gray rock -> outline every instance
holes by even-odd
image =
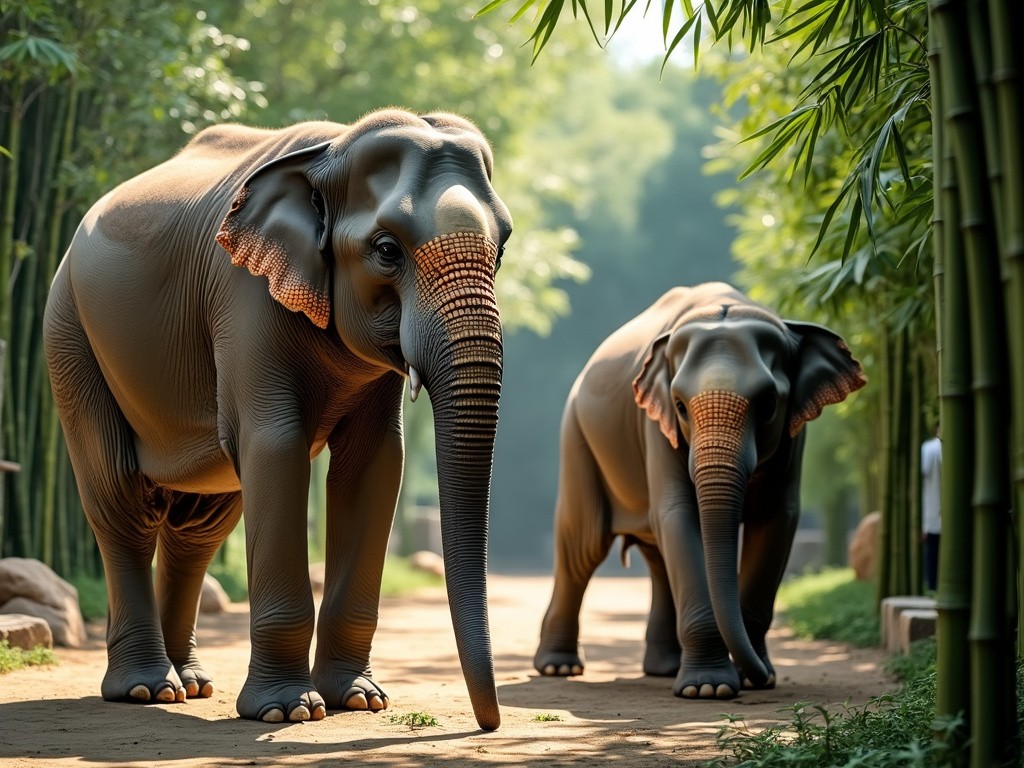
[[[881,512],[874,511],[862,518],[855,531],[848,548],[848,558],[850,566],[854,569],[857,579],[861,581],[873,581],[875,577],[878,559],[878,551],[880,540]]]
[[[199,610],[203,613],[220,613],[226,610],[231,601],[227,594],[215,577],[207,573],[204,577],[203,587],[201,592]]]
[[[1,614],[0,619],[0,640],[7,640],[11,646],[29,650],[39,645],[52,649],[53,643],[53,637],[49,625],[45,619],[35,616],[23,614]]]
[[[412,568],[419,571],[439,576],[444,576],[444,565],[443,558],[435,552],[428,550],[421,550],[411,554],[408,559]]]
[[[60,577],[42,562],[34,559],[12,557],[0,559],[0,614],[27,614],[45,619],[49,625],[55,646],[78,647],[86,640],[86,633],[75,587]]]

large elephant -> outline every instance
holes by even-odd
[[[444,556],[450,605],[461,661],[477,721],[484,730],[499,727],[486,602],[486,559],[490,481],[502,368],[502,336],[492,283],[512,222],[491,184],[492,154],[484,136],[467,120],[443,113],[421,116],[392,108],[369,114],[353,125],[311,121],[276,131],[225,125],[204,130],[172,159],[114,189],[89,210],[53,282],[45,317],[45,346],[50,375],[85,511],[99,543],[109,591],[108,668],[101,685],[103,699],[170,702],[211,695],[213,683],[196,656],[195,621],[203,573],[220,543],[244,515],[251,610],[251,661],[236,707],[242,717],[268,721],[321,719],[328,708],[381,710],[390,702],[370,673],[370,648],[377,621],[381,573],[403,468],[402,393],[406,376],[414,399],[422,384],[434,408]],[[310,461],[326,447],[330,448],[326,583],[312,671],[308,660],[315,610],[307,571],[306,516]],[[156,587],[150,573],[156,551]]]
[[[771,687],[776,677],[764,643],[798,519],[800,472],[806,422],[866,383],[860,367],[839,337],[821,326],[784,321],[724,283],[675,288],[601,344],[575,382],[568,399],[561,427],[561,464],[555,526],[556,547],[553,596],[545,616],[534,664],[543,675],[582,674],[585,659],[578,643],[580,606],[587,583],[617,536],[623,536],[623,555],[635,543],[647,561],[653,587],[643,668],[647,674],[674,676],[674,694],[688,698],[730,698],[743,686]],[[742,559],[736,572],[742,522]]]

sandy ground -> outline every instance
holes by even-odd
[[[859,704],[895,686],[880,669],[883,652],[795,639],[784,627],[773,630],[768,644],[781,681],[775,691],[746,692],[727,702],[692,702],[672,697],[669,679],[644,677],[640,665],[650,583],[645,578],[599,577],[591,583],[584,606],[582,636],[588,663],[585,676],[570,679],[542,678],[532,669],[531,660],[550,589],[548,577],[491,576],[491,620],[502,725],[495,733],[481,732],[476,725],[459,667],[443,588],[383,601],[374,648],[374,675],[391,696],[391,709],[384,713],[331,713],[321,722],[273,725],[238,719],[234,701],[246,673],[249,651],[247,606],[237,604],[228,614],[200,616],[200,653],[218,688],[213,697],[174,705],[105,704],[98,695],[106,659],[100,629],[86,649],[59,651],[59,667],[26,669],[0,677],[0,766],[177,766],[330,765],[342,760],[368,766],[516,765],[520,766],[621,765],[637,768],[695,766],[718,755],[714,737],[726,712],[741,716],[752,726],[787,719],[779,710],[800,701]],[[416,712],[432,715],[440,725],[415,730],[388,717]]]

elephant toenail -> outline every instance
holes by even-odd
[[[571,675],[578,675],[582,674],[583,668],[579,665],[573,665],[571,671]]]
[[[324,705],[318,704],[314,706],[310,719],[314,721],[318,721],[323,719],[326,715],[326,709]]]
[[[729,685],[725,684],[720,684],[716,690],[716,697],[720,699],[727,699],[732,698],[735,694],[733,690]]]
[[[374,694],[370,698],[368,704],[369,709],[373,711],[378,711],[383,708],[383,702],[379,695]]]
[[[133,699],[143,702],[147,702],[150,700],[151,696],[150,692],[147,686],[143,685],[137,685],[131,689],[129,696]]]
[[[683,697],[689,698],[693,698],[697,697],[698,691],[695,685],[689,685],[683,688],[682,693]]]
[[[569,665],[563,664],[558,667],[558,675],[563,676],[568,676],[570,672]]]
[[[553,664],[549,664],[544,666],[542,674],[546,676],[552,676],[556,675],[557,669]]]
[[[214,691],[214,688],[212,682],[206,682],[203,686],[200,692],[200,697],[207,698],[211,697]]]
[[[174,700],[177,703],[181,703],[185,701],[187,697],[185,688],[179,688],[175,691]]]
[[[702,698],[710,698],[714,696],[715,692],[714,688],[709,684],[704,684],[700,687],[699,696]]]
[[[263,714],[260,718],[262,721],[270,723],[279,723],[284,721],[284,713],[280,708],[274,707]]]
[[[197,682],[191,680],[185,687],[185,693],[188,698],[196,698],[199,694],[199,686]]]
[[[173,688],[167,687],[162,687],[156,695],[156,700],[161,702],[168,703],[176,701],[176,692]]]
[[[370,708],[364,693],[360,691],[354,694],[347,699],[345,703],[346,708],[354,710],[365,710]]]
[[[289,714],[289,720],[293,722],[299,722],[309,720],[311,715],[309,709],[304,705],[299,705],[292,710]]]

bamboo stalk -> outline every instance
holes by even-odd
[[[892,547],[892,517],[890,488],[892,444],[891,438],[892,408],[892,355],[890,334],[888,328],[883,328],[880,334],[880,408],[879,431],[881,442],[879,455],[882,459],[880,463],[880,508],[882,513],[879,537],[879,557],[876,589],[878,601],[892,595],[890,590],[892,565],[891,551]]]
[[[915,349],[910,356],[911,375],[910,394],[910,407],[908,417],[908,480],[907,484],[908,496],[908,581],[910,594],[919,595],[923,593],[922,584],[921,529],[921,453],[919,448],[922,442],[922,362],[920,350]]]
[[[932,98],[933,152],[936,227],[934,233],[939,369],[939,396],[943,470],[941,507],[942,513],[937,604],[936,714],[939,721],[963,714],[969,724],[972,717],[970,705],[970,667],[963,661],[969,657],[968,637],[971,605],[972,523],[970,516],[970,475],[974,438],[971,426],[970,335],[964,332],[969,322],[966,289],[966,269],[961,234],[956,224],[960,219],[959,190],[951,140],[945,128],[942,65],[945,53],[938,38],[934,7],[929,6],[929,64]]]
[[[1024,155],[1021,151],[1020,140],[1024,126],[1021,110],[1020,95],[1024,87],[1018,43],[1014,38],[1014,30],[1020,30],[1021,12],[1019,4],[1005,0],[991,0],[990,15],[993,64],[992,78],[996,94],[1002,163],[1004,176],[1002,206],[1004,223],[1000,246],[1003,269],[1007,314],[1007,337],[1019,341],[1010,345],[1011,385],[1012,389],[1012,456],[1013,508],[1017,511],[1018,553],[1024,553],[1024,527],[1020,523],[1020,516],[1024,508],[1024,405],[1024,349],[1019,342],[1024,336],[1024,213],[1021,209],[1024,198]],[[1024,611],[1020,607],[1018,597],[1018,652],[1024,653]],[[1018,595],[1024,595],[1024,568],[1018,568]]]
[[[931,4],[943,50],[942,70],[947,126],[952,138],[961,194],[961,226],[965,247],[969,297],[972,367],[972,384],[975,424],[974,484],[971,506],[974,520],[974,572],[970,634],[971,650],[971,766],[988,766],[998,763],[1010,735],[1005,732],[1002,710],[1004,686],[1014,684],[1015,672],[1005,669],[1005,633],[1003,625],[1006,579],[1003,543],[1008,533],[1006,520],[1008,478],[1005,458],[1009,452],[1004,417],[1008,409],[1003,384],[1006,375],[1001,366],[1006,354],[1005,328],[992,216],[992,207],[985,175],[985,163],[970,48],[965,30],[966,8],[962,1],[934,0]]]

